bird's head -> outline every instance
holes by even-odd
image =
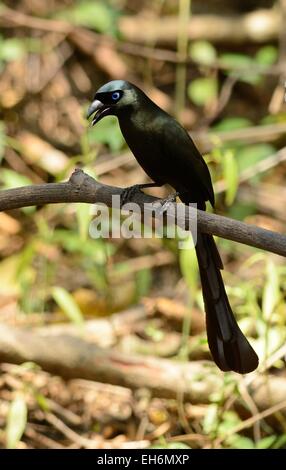
[[[87,118],[89,118],[93,115],[92,125],[94,125],[107,115],[118,115],[120,111],[129,107],[135,107],[138,100],[138,95],[140,91],[136,86],[126,81],[120,80],[115,80],[107,83],[98,89],[90,106],[87,113]]]

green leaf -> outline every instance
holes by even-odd
[[[11,188],[26,186],[32,184],[31,180],[27,177],[12,170],[4,168],[1,169],[0,178],[1,180],[5,189],[13,189]]]
[[[226,195],[225,196],[225,201],[228,206],[232,204],[234,200],[236,195],[239,182],[239,177],[237,161],[234,156],[234,152],[230,149],[224,152],[222,161],[223,175],[224,178],[227,183]]]
[[[272,435],[261,439],[256,445],[256,448],[261,449],[271,448],[274,443],[276,442],[278,436]]]
[[[279,112],[279,113],[271,115],[264,116],[260,121],[260,124],[264,125],[276,123],[285,123],[286,121],[286,113],[284,112]]]
[[[240,421],[240,419],[236,412],[229,410],[224,412],[222,416],[222,420],[219,424],[219,428],[218,430],[220,435],[222,435],[222,436],[232,430]]]
[[[236,152],[236,156],[239,169],[240,172],[246,169],[263,160],[272,154],[276,152],[275,148],[271,145],[262,143],[260,144],[255,144],[242,147],[238,148]]]
[[[93,239],[89,238],[83,243],[78,233],[72,232],[68,230],[62,229],[56,229],[52,235],[47,241],[53,243],[60,244],[63,248],[69,252],[74,253],[80,253],[89,259],[93,263],[105,265],[107,256],[110,256],[114,254],[116,250],[115,246],[102,239]]]
[[[26,51],[25,43],[24,41],[17,38],[6,39],[0,38],[0,60],[8,61],[19,60],[25,55]]]
[[[3,189],[11,189],[17,187],[21,187],[26,186],[32,184],[32,181],[26,176],[12,170],[4,168],[2,168],[0,174],[0,180],[2,184]],[[29,207],[25,207],[20,210],[26,214],[30,214],[34,212],[35,210],[35,206],[31,206]]]
[[[277,47],[269,45],[260,48],[255,55],[255,61],[259,64],[267,66],[272,65],[277,61],[278,57],[278,52]]]
[[[116,118],[114,117],[110,117],[102,120],[95,126],[89,129],[88,135],[90,143],[95,143],[95,142],[104,144],[108,145],[113,152],[120,150],[123,146],[125,142],[121,132]]]
[[[67,316],[72,322],[78,325],[82,325],[84,320],[82,313],[79,307],[70,293],[65,289],[61,287],[53,287],[52,290],[52,296],[55,301],[61,309]]]
[[[236,53],[224,53],[220,55],[220,61],[223,65],[232,69],[238,69],[245,68],[250,65],[253,64],[253,59],[249,56],[244,54]]]
[[[203,65],[211,65],[216,61],[217,55],[216,49],[214,47],[210,42],[201,40],[203,41],[194,41],[190,46],[189,53],[192,60],[197,63]]]
[[[203,106],[208,104],[212,102],[217,97],[218,89],[218,84],[216,78],[207,77],[205,78],[199,78],[192,81],[188,86],[188,96],[195,104],[199,106]]]
[[[257,212],[256,204],[254,203],[248,202],[250,203],[244,203],[236,201],[236,203],[229,208],[228,211],[228,215],[229,217],[243,221],[244,220],[251,215],[256,214]]]
[[[213,431],[217,427],[218,419],[218,405],[216,404],[212,404],[207,407],[207,411],[204,418],[203,423],[203,430],[205,434],[208,434]]]
[[[81,242],[85,242],[88,238],[89,228],[92,217],[90,208],[90,204],[82,203],[78,203],[80,204],[76,204],[76,214],[78,225],[80,238]]]
[[[241,80],[248,83],[252,84],[256,84],[260,81],[261,77],[258,73],[251,72],[251,67],[255,62],[252,57],[244,54],[236,53],[225,53],[220,56],[220,61],[224,66],[229,68],[230,73],[236,72]],[[238,73],[241,71],[241,74]]]
[[[152,281],[152,274],[150,269],[142,269],[136,273],[136,297],[138,300],[147,295],[149,291]]]
[[[179,259],[181,271],[185,281],[189,288],[193,296],[195,296],[197,288],[198,276],[198,268],[196,254],[193,244],[192,238],[190,235],[190,248],[187,247],[187,239],[184,243],[185,248],[179,249]]]
[[[229,131],[237,129],[248,128],[246,127],[252,126],[252,122],[248,119],[243,117],[230,117],[228,118],[222,119],[221,121],[213,126],[212,125],[212,130],[219,131]]]
[[[277,440],[273,446],[273,448],[277,449],[281,448],[285,448],[286,442],[286,434],[281,434],[283,435],[277,436]]]
[[[78,1],[75,5],[68,9],[63,10],[63,11],[56,15],[57,18],[64,19],[74,24],[83,26],[91,28],[99,32],[106,33],[114,33],[116,29],[116,12],[106,3],[98,1],[90,0],[84,0]]]
[[[37,392],[34,395],[37,402],[40,408],[44,411],[49,411],[50,408],[48,402],[47,398],[42,394]]]
[[[235,435],[229,437],[227,440],[227,442],[232,448],[237,449],[251,449],[255,448],[255,444],[251,439],[244,436],[240,436],[239,434],[233,434]]]
[[[9,408],[6,429],[6,442],[7,448],[13,449],[16,448],[25,430],[27,422],[27,408],[25,399],[22,395],[18,395],[11,403]]]
[[[275,308],[278,303],[280,297],[279,280],[279,274],[277,268],[273,262],[270,258],[268,258],[266,268],[266,280],[263,292],[262,301],[262,309],[263,317],[265,320],[269,319]]]
[[[145,332],[153,341],[158,342],[163,340],[164,336],[164,332],[159,328],[151,322],[147,324],[147,325],[145,328]]]

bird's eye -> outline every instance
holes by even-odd
[[[117,101],[120,97],[120,93],[116,91],[117,92],[113,92],[111,96],[113,101]]]

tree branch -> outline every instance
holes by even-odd
[[[227,42],[240,44],[247,42],[262,43],[276,39],[279,33],[282,22],[281,14],[277,9],[274,8],[270,9],[259,9],[245,14],[228,16],[210,14],[192,15],[188,24],[188,40],[207,40],[213,43]],[[143,15],[122,16],[119,21],[119,29],[125,40],[136,43],[144,44],[152,42],[162,45],[170,45],[174,44],[179,33],[180,26],[176,17],[168,16],[153,19],[144,17]]]
[[[184,362],[145,356],[125,354],[113,349],[107,349],[99,347],[93,343],[68,334],[50,335],[44,335],[21,328],[16,328],[0,324],[0,363],[22,364],[24,362],[34,362],[45,370],[68,379],[81,378],[135,389],[145,387],[151,390],[152,394],[157,397],[176,398],[182,396],[193,404],[209,403],[211,394],[221,392],[224,382],[224,374],[216,368],[214,364],[208,361],[202,361]],[[247,386],[258,409],[263,410],[285,401],[286,385],[285,378],[271,375],[271,380],[265,382],[265,377],[255,373],[250,376],[251,382],[246,383],[245,378],[233,373],[233,380],[237,380],[237,385]]]
[[[112,196],[121,196],[123,189],[121,188],[110,186],[100,183],[79,169],[76,169],[67,182],[28,186],[7,190],[0,191],[0,211],[8,210],[30,206],[52,203],[68,203],[73,202],[96,203],[103,203],[110,207],[112,206]],[[196,218],[199,231],[231,240],[278,254],[282,256],[286,256],[286,236],[272,231],[224,217],[191,208],[189,213],[184,216],[177,214],[175,208],[168,213],[168,220],[177,225],[185,228]],[[159,216],[154,210],[154,203],[159,201],[159,199],[149,195],[137,192],[134,196],[132,201],[138,205],[141,211],[143,209],[155,218]]]
[[[121,36],[132,44],[123,44],[117,43],[106,36],[103,38],[98,34],[76,26],[64,20],[48,19],[31,16],[3,5],[0,12],[1,27],[9,27],[11,24],[29,28],[69,35],[72,39],[77,35],[77,40],[82,39],[84,43],[96,40],[96,43],[104,41],[128,53],[134,52],[133,44],[143,44],[154,43],[164,45],[172,45],[176,42],[180,26],[176,17],[168,16],[152,19],[139,15],[123,16],[119,19],[118,26]],[[281,14],[277,8],[259,9],[245,14],[226,16],[211,14],[192,15],[188,24],[188,40],[207,40],[217,43],[223,42],[240,43],[248,42],[261,43],[277,39],[280,29],[283,24]],[[178,60],[174,52],[161,50],[161,60]],[[142,51],[135,51],[148,57],[152,57],[151,48],[146,48]]]

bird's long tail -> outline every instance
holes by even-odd
[[[205,306],[208,343],[214,360],[217,365],[221,370],[226,371],[231,370],[242,374],[249,373],[258,367],[258,357],[246,338],[239,328],[232,311],[225,289],[221,273],[223,265],[213,237],[199,232],[197,238],[196,250],[201,280],[203,296]]]

